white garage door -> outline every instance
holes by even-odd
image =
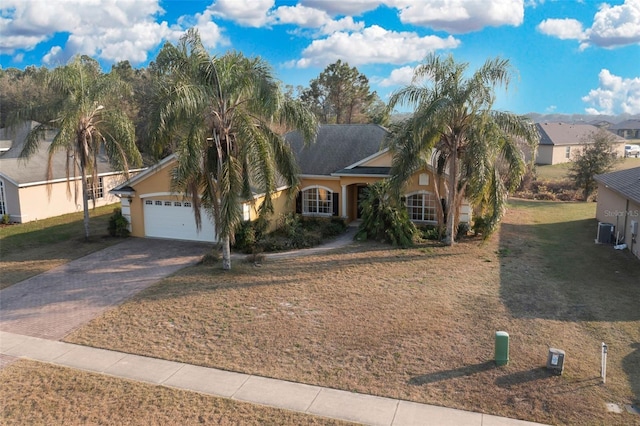
[[[192,204],[188,202],[169,201],[150,199],[146,199],[144,203],[144,212],[145,234],[148,237],[153,237],[186,240],[210,242],[215,242],[217,238],[213,221],[203,209],[201,213],[202,222],[200,231],[197,230]]]

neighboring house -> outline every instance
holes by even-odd
[[[389,176],[392,156],[384,146],[388,131],[381,126],[370,124],[354,124],[350,125],[324,125],[320,127],[316,142],[305,146],[299,132],[288,133],[285,138],[293,149],[300,169],[300,192],[295,202],[289,202],[283,187],[274,197],[275,217],[283,213],[296,211],[306,216],[339,216],[350,222],[360,217],[360,202],[362,193],[367,186]],[[177,162],[173,154],[111,192],[121,197],[123,214],[130,220],[132,236],[168,238],[214,242],[217,238],[213,221],[205,212],[201,212],[203,223],[201,231],[196,229],[192,204],[184,195],[171,191],[171,172]],[[405,192],[405,200],[411,219],[417,223],[437,224],[436,202],[440,202],[434,195],[434,180],[432,170],[424,170],[416,173]],[[253,199],[243,203],[244,220],[254,220],[263,199],[262,194],[254,194]],[[460,217],[461,222],[470,222],[469,205],[464,203]]]
[[[630,119],[611,126],[608,129],[608,130],[621,137],[628,140],[640,140],[640,119]]]
[[[536,124],[540,135],[540,140],[537,151],[535,163],[541,165],[551,165],[569,162],[585,148],[585,141],[589,139],[591,135],[599,130],[596,126],[589,124],[549,123],[545,122]],[[614,143],[614,150],[620,158],[624,157],[624,138],[617,136]]]
[[[634,256],[640,258],[640,238],[638,234],[640,226],[640,167],[633,168],[594,176],[598,184],[598,192],[596,217],[599,222],[611,224],[615,227],[613,234],[613,242],[624,243]]]
[[[36,126],[37,122],[29,121],[13,130],[0,128],[0,215],[8,214],[12,222],[23,223],[75,212],[83,211],[81,176],[72,177],[68,186],[66,174],[67,152],[63,151],[56,153],[52,159],[52,179],[47,179],[47,170],[49,158],[48,149],[55,135],[53,131],[47,132],[44,140],[40,142],[39,150],[28,159],[19,158],[28,132]],[[98,186],[95,202],[96,207],[119,202],[118,198],[108,192],[124,180],[123,173],[113,171],[104,155],[98,158]],[[88,205],[93,206],[92,200]]]

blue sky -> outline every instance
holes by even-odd
[[[2,68],[36,66],[54,67],[66,63],[74,54],[87,54],[100,61],[107,72],[114,62],[128,60],[134,67],[147,66],[165,41],[176,42],[188,27],[197,27],[207,48],[216,55],[232,49],[250,56],[260,55],[271,64],[277,77],[286,84],[305,87],[328,65],[340,59],[367,76],[373,89],[385,100],[392,91],[410,83],[413,68],[429,53],[452,54],[458,62],[469,62],[472,71],[489,58],[498,56],[509,59],[518,74],[508,91],[499,90],[496,108],[522,114],[529,112],[579,114],[640,114],[640,0],[253,0],[1,0],[0,5],[0,62]]]

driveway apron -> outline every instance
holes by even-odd
[[[197,263],[212,245],[203,243],[169,240],[130,238],[121,243],[91,254],[16,284],[0,291],[0,331],[54,340],[60,340],[75,329],[159,280],[187,266]]]

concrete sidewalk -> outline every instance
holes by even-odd
[[[525,426],[538,424],[529,422],[483,414],[338,390],[191,365],[158,359],[71,344],[5,332],[0,332],[0,354],[12,357],[29,359],[116,377],[195,392],[325,417],[370,425],[401,426],[417,425],[460,426]]]

